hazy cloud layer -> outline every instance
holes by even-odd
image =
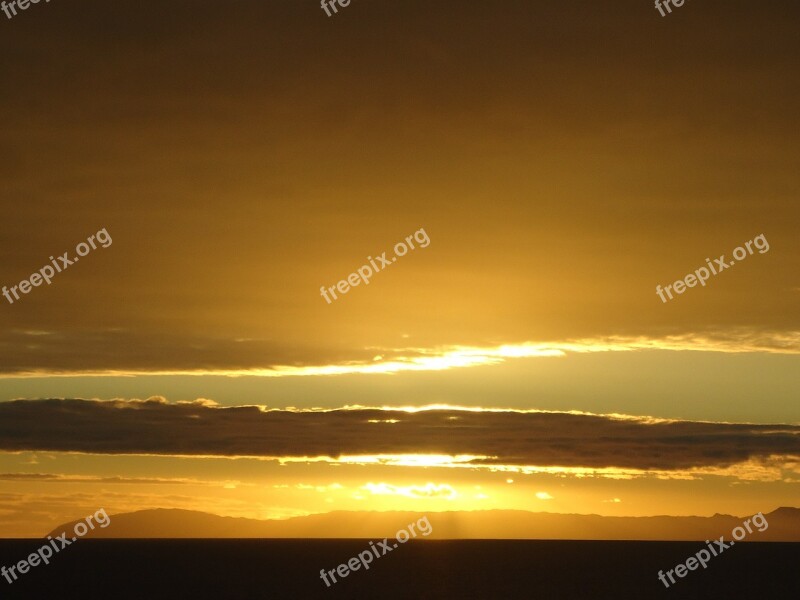
[[[319,411],[266,410],[253,406],[221,408],[207,402],[170,404],[162,399],[101,401],[74,399],[22,400],[0,403],[0,450],[76,451],[85,453],[294,457],[427,453],[491,457],[472,461],[477,465],[526,465],[667,470],[729,465],[753,459],[800,455],[800,425],[765,425],[670,421],[585,414],[444,409],[414,412],[366,408]]]
[[[748,327],[765,337],[800,331],[800,274],[798,127],[800,2],[700,2],[663,20],[650,2],[504,2],[500,11],[487,2],[364,2],[329,20],[316,2],[240,0],[228,8],[210,0],[174,0],[147,6],[133,0],[53,2],[8,22],[0,39],[2,96],[0,200],[7,209],[0,220],[0,285],[11,288],[103,226],[114,243],[11,304],[1,297],[0,371],[213,369],[330,364],[373,359],[363,349],[561,340],[612,335],[660,337]],[[423,226],[432,243],[328,306],[319,292]],[[763,233],[771,247],[663,305],[655,291]],[[36,337],[3,332],[52,332]]]

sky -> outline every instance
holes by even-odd
[[[508,509],[630,516],[748,514],[798,504],[800,483],[800,274],[797,31],[800,7],[789,1],[688,3],[664,17],[645,1],[559,3],[513,0],[490,3],[355,0],[330,17],[311,1],[133,3],[39,3],[0,23],[2,110],[0,183],[0,315],[0,536],[37,536],[103,506],[110,514],[148,508],[183,508],[230,516],[281,518],[332,511]],[[674,283],[719,261],[730,266],[681,291]],[[50,283],[21,281],[53,270]]]

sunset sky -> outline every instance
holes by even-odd
[[[132,2],[41,2],[0,25],[3,125],[0,129],[0,286],[13,287],[102,229],[113,239],[12,303],[0,296],[0,526],[4,537],[36,536],[102,507],[110,514],[150,508],[184,508],[228,516],[279,518],[332,511],[509,509],[607,515],[742,515],[800,504],[800,85],[797,2],[693,1],[662,18],[650,2],[446,2],[355,0],[331,18],[313,0]],[[665,304],[655,292],[762,234],[769,250],[758,251]],[[330,304],[319,294],[422,228],[430,239]]]

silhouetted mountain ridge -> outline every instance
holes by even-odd
[[[731,531],[749,517],[716,514],[712,517],[686,516],[611,517],[594,515],[543,513],[515,510],[462,511],[425,513],[400,511],[374,512],[337,511],[278,520],[265,520],[220,516],[203,512],[179,509],[150,509],[135,512],[111,515],[111,524],[105,528],[96,527],[85,534],[87,538],[374,538],[395,537],[396,532],[427,515],[433,531],[428,539],[557,539],[590,540],[662,540],[666,541],[719,539],[720,534],[731,539]],[[743,541],[800,541],[800,508],[782,507],[764,515],[769,526],[762,532],[754,525]],[[65,531],[72,532],[77,521],[61,525],[49,534],[55,537]]]

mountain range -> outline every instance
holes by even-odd
[[[730,532],[748,518],[719,514],[710,517],[680,516],[619,517],[594,515],[543,513],[509,510],[434,512],[425,513],[393,511],[387,512],[361,512],[337,511],[278,520],[261,520],[220,516],[202,512],[177,509],[153,509],[112,515],[110,524],[105,528],[96,527],[83,537],[90,538],[351,538],[371,539],[393,538],[398,531],[427,516],[432,531],[426,539],[535,539],[700,541],[732,537]],[[800,508],[783,507],[762,515],[769,526],[761,532],[756,526],[744,537],[744,541],[783,541],[800,542]],[[78,520],[59,526],[49,534],[54,537],[65,531],[72,532]]]

